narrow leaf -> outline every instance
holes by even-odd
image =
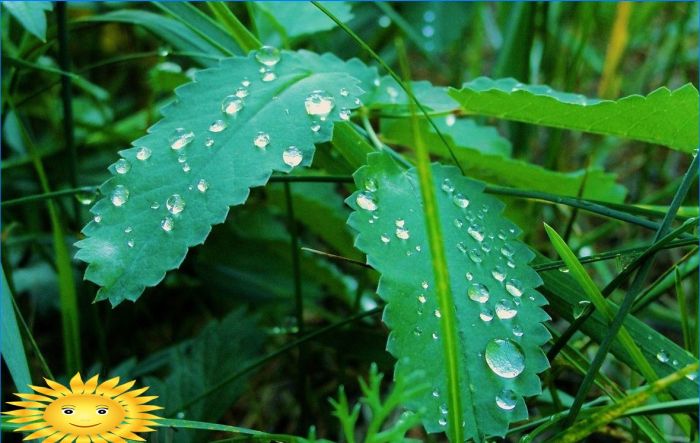
[[[18,393],[19,392],[30,392],[28,385],[32,383],[26,355],[18,325],[11,293],[10,288],[3,269],[2,274],[2,290],[0,295],[2,299],[1,310],[1,342],[2,356],[9,371]]]
[[[20,22],[27,32],[35,36],[42,41],[46,41],[46,29],[47,23],[45,12],[53,10],[53,3],[46,1],[3,1],[2,4],[8,10],[10,14]]]

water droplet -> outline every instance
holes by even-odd
[[[307,96],[304,103],[307,114],[313,116],[318,116],[323,121],[329,115],[335,104],[334,97],[323,90],[316,90]]]
[[[432,391],[432,396],[435,398],[439,398],[440,394],[439,396],[439,391],[436,389]]]
[[[215,142],[213,138],[209,137],[208,136],[205,140],[204,145],[205,147],[210,148],[214,145]]]
[[[275,66],[280,60],[281,56],[280,50],[272,46],[267,45],[260,48],[256,53],[255,57],[258,62],[266,66],[271,67]]]
[[[174,215],[181,213],[185,207],[185,200],[178,194],[173,194],[168,198],[166,202],[166,206],[169,212]]]
[[[569,273],[569,271],[570,271],[568,267],[564,266],[559,268],[558,267],[559,272],[565,273]]]
[[[131,169],[131,165],[128,161],[128,160],[122,158],[117,161],[114,166],[115,170],[118,174],[126,174]]]
[[[477,241],[479,242],[483,241],[484,237],[483,227],[481,225],[477,224],[471,224],[467,229],[467,233],[473,238]]]
[[[97,192],[95,191],[87,191],[85,192],[80,192],[76,194],[75,195],[76,200],[82,205],[89,205],[95,202],[97,196]]]
[[[492,371],[497,375],[501,377],[510,379],[516,377],[522,373],[525,367],[525,360],[520,346],[516,343],[508,339],[493,339],[487,345],[485,351],[485,360]]]
[[[465,252],[466,254],[468,249],[464,242],[460,242],[462,241],[458,242],[456,246],[458,250],[464,254]]]
[[[445,404],[441,404],[439,408],[441,414],[445,415],[448,414],[448,408]]]
[[[184,163],[183,162],[182,167],[183,172],[187,173],[190,172],[191,168],[189,164],[188,163]]]
[[[130,226],[129,226],[124,229],[124,233],[128,233],[127,234],[132,232],[133,230],[134,229]]]
[[[506,235],[505,231],[501,229],[498,233],[498,238],[502,240],[506,240]]]
[[[102,220],[102,216],[100,215],[95,215],[93,219],[95,223],[100,223]]]
[[[151,209],[157,209],[161,206],[160,205],[157,201],[153,201],[151,205]]]
[[[406,229],[401,227],[397,227],[395,233],[397,238],[404,240],[408,240],[410,236],[410,232]]]
[[[667,352],[663,350],[659,352],[658,352],[656,356],[659,362],[660,361],[662,363],[666,363],[668,362],[670,358]]]
[[[161,222],[161,228],[166,232],[171,232],[174,227],[174,222],[172,218],[168,216],[164,218]]]
[[[504,267],[500,265],[496,265],[498,266],[495,266],[491,273],[494,279],[495,279],[500,282],[504,281],[506,276],[506,271]]]
[[[320,130],[321,129],[321,125],[317,121],[313,121],[310,127],[311,131],[315,133],[318,133]]]
[[[429,23],[433,22],[435,20],[436,16],[433,10],[427,10],[423,15],[423,20]]]
[[[423,331],[421,330],[423,329],[418,326],[416,326],[413,331],[413,332],[415,336],[419,336],[421,335]]]
[[[198,188],[199,192],[204,193],[208,190],[209,185],[207,181],[204,179],[200,179],[197,184],[197,190]]]
[[[427,299],[424,294],[420,294],[417,299],[418,299],[419,303],[424,304],[426,303]]]
[[[439,337],[437,333],[435,332],[433,332],[431,336],[433,340],[437,340]]]
[[[468,254],[469,258],[475,263],[481,263],[483,260],[482,252],[476,249],[471,249]]]
[[[512,295],[516,297],[518,297],[522,296],[523,290],[523,288],[522,283],[518,280],[514,278],[513,278],[509,280],[508,281],[505,285],[506,290]]]
[[[188,145],[195,137],[194,133],[192,131],[188,131],[183,128],[176,128],[171,134],[169,140],[170,145],[171,149],[178,151]]]
[[[123,206],[128,200],[129,196],[129,190],[125,186],[121,185],[116,185],[110,196],[111,201],[114,206],[119,207]]]
[[[517,315],[517,311],[513,305],[512,301],[506,299],[502,299],[496,304],[495,309],[496,314],[498,318],[503,320],[506,319],[511,319]]]
[[[522,337],[524,334],[524,332],[521,326],[519,325],[514,325],[512,331],[513,335],[517,337]]]
[[[384,234],[383,233],[380,237],[381,241],[385,244],[388,244],[390,241],[390,239],[388,235]]]
[[[352,111],[350,109],[346,108],[342,108],[339,112],[339,116],[341,120],[346,121],[350,120],[351,114]]]
[[[456,116],[453,114],[448,114],[445,118],[445,122],[448,127],[453,127],[456,122]]]
[[[289,166],[294,167],[298,165],[302,162],[303,156],[302,152],[295,146],[290,146],[283,152],[282,159],[283,157],[283,162]]]
[[[499,408],[504,410],[509,411],[515,408],[517,401],[517,397],[512,390],[506,389],[496,396],[496,403]]]
[[[459,229],[460,227],[461,229],[463,225],[463,221],[458,218],[455,218],[453,222],[455,227]]]
[[[438,420],[438,424],[441,426],[446,426],[447,424],[447,420],[443,417],[442,417]]]
[[[245,78],[241,81],[241,85],[246,88],[248,88],[250,86],[251,82],[246,78]]]
[[[422,251],[422,247],[420,245],[416,245],[415,248],[416,252],[420,252]]]
[[[691,372],[686,375],[686,378],[691,381],[695,381],[697,378],[697,372]]]
[[[234,95],[227,95],[223,100],[221,106],[221,111],[230,116],[233,116],[243,109],[244,105],[243,100],[238,97]]]
[[[151,149],[147,147],[142,147],[137,150],[136,157],[138,160],[143,161],[147,160],[151,157],[152,153]]]
[[[133,248],[135,244],[134,240],[133,239],[129,239],[127,242],[127,246],[130,248]]]
[[[391,24],[391,20],[387,15],[383,15],[379,17],[378,21],[378,25],[383,28],[386,28],[390,26]]]
[[[480,319],[485,322],[490,322],[493,318],[493,311],[487,308],[484,308],[480,313]]]
[[[479,303],[485,303],[489,300],[490,294],[488,289],[485,285],[478,283],[474,283],[468,287],[467,293],[470,299]]]
[[[453,203],[460,208],[466,208],[469,206],[470,202],[463,194],[459,193],[458,193],[453,196]]]
[[[218,120],[213,121],[208,128],[210,132],[217,133],[223,131],[227,126],[226,122],[222,120],[218,119]]]
[[[348,89],[343,87],[343,88],[340,89],[339,92],[341,96],[346,97],[350,94],[349,93]]]
[[[513,269],[516,267],[515,263],[509,260],[507,262],[507,266]]]
[[[270,135],[264,132],[258,132],[253,141],[253,143],[257,148],[264,149],[268,146],[270,142]]]
[[[502,246],[500,250],[501,254],[507,257],[511,257],[513,256],[515,252],[512,246],[506,243]]]
[[[245,87],[238,87],[234,93],[235,96],[239,98],[244,98],[248,96],[249,94],[249,92],[247,88]]]
[[[439,309],[436,309],[434,312],[434,316],[437,318],[441,318],[441,313]]]
[[[434,35],[435,31],[434,27],[429,25],[427,25],[422,28],[422,32],[423,36],[427,38],[430,38]]]
[[[444,191],[448,193],[452,193],[453,192],[455,188],[453,184],[449,178],[445,178],[442,183],[441,188]]]
[[[590,301],[586,300],[582,300],[577,303],[573,308],[573,315],[575,319],[576,319],[582,316],[585,311],[591,303]]]
[[[421,286],[424,289],[428,289],[429,285],[427,281],[422,281]]]
[[[468,281],[472,281],[473,279],[473,274],[471,272],[467,272],[465,276]]]
[[[396,102],[396,98],[397,99],[399,94],[397,89],[392,86],[387,86],[386,91],[389,96],[392,103]]]
[[[378,189],[376,180],[372,178],[367,178],[364,182],[364,187],[366,191],[370,192],[374,192]]]
[[[359,207],[365,210],[370,211],[375,211],[378,207],[373,195],[368,192],[361,192],[357,194],[356,201]]]
[[[261,70],[261,80],[264,82],[269,82],[273,81],[277,79],[277,75],[272,69],[268,68],[265,68]]]

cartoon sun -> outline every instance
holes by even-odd
[[[70,389],[54,381],[44,379],[49,388],[29,385],[37,394],[16,393],[23,401],[9,402],[7,403],[22,408],[2,413],[12,416],[11,423],[29,423],[15,430],[21,432],[34,431],[23,440],[44,438],[43,443],[63,442],[88,443],[105,443],[109,442],[124,443],[128,440],[146,441],[135,432],[153,432],[149,425],[159,425],[154,420],[161,418],[148,412],[163,408],[158,406],[145,404],[158,397],[154,396],[139,396],[149,388],[147,387],[129,391],[136,382],[132,381],[119,385],[119,377],[112,378],[98,385],[97,375],[84,382],[78,372],[70,381]]]

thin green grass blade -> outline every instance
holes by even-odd
[[[28,386],[32,382],[28,363],[17,321],[15,314],[14,305],[12,301],[12,294],[3,268],[2,273],[1,314],[1,352],[16,388],[18,392],[32,392]]]
[[[227,2],[207,2],[206,4],[217,20],[222,26],[226,28],[241,49],[246,53],[261,47],[261,43],[240,21],[231,10]]]
[[[684,348],[694,354],[696,352],[692,345],[693,341],[690,324],[691,319],[684,290],[682,283],[683,278],[678,267],[674,268],[675,285],[678,307],[679,305],[681,327],[683,338]]]

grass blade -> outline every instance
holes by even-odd
[[[691,335],[690,316],[688,309],[685,292],[682,286],[682,276],[678,267],[674,267],[675,286],[677,297],[677,302],[679,306],[681,326],[683,337],[684,348],[689,351],[694,355],[698,355],[694,343],[693,336]]]
[[[230,9],[226,2],[206,2],[207,5],[217,20],[231,35],[245,54],[250,51],[261,47],[261,43],[240,21]]]
[[[12,300],[12,294],[3,268],[2,273],[1,314],[1,338],[2,356],[11,375],[13,381],[18,392],[32,392],[28,387],[31,382],[31,377],[28,363],[17,321]]]

